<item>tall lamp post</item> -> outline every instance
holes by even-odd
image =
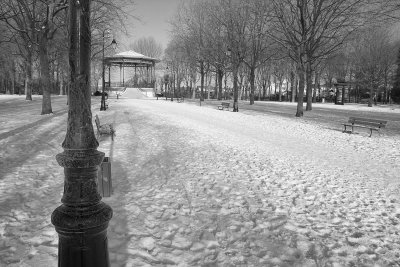
[[[90,27],[90,6],[91,0],[69,0],[69,59],[71,88],[68,96],[69,100],[66,136],[62,144],[63,152],[56,156],[57,163],[64,168],[64,192],[61,200],[62,204],[53,211],[51,220],[59,236],[58,249],[58,267],[110,267],[108,249],[107,232],[108,224],[112,216],[112,208],[103,202],[97,188],[97,171],[104,157],[104,153],[97,150],[99,144],[94,133],[92,121],[90,82],[90,52],[91,48]]]
[[[168,97],[167,93],[169,81],[168,67],[167,65],[166,72],[164,75],[164,80],[165,88],[164,92],[165,90],[165,96],[167,101],[167,95]]]
[[[238,101],[238,79],[237,75],[238,73],[238,69],[242,59],[240,54],[239,51],[235,51],[238,53],[232,53],[232,51],[228,46],[226,53],[227,56],[230,57],[231,61],[233,78],[234,103],[233,104],[233,112],[239,112]]]
[[[108,29],[104,29],[102,33],[102,91],[101,102],[100,111],[104,111],[106,110],[105,97],[105,65],[104,61],[105,55],[105,32],[109,30]],[[111,45],[115,51],[115,49],[117,44],[114,38],[111,43]]]
[[[173,70],[173,67],[171,70],[172,81],[170,82],[171,84],[172,95],[171,96],[171,101],[173,101],[173,99],[175,96],[175,74]]]

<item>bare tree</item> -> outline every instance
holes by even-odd
[[[354,48],[353,58],[358,74],[359,82],[369,89],[369,99],[368,106],[372,107],[373,99],[378,97],[377,96],[379,88],[384,88],[386,96],[387,94],[386,90],[388,81],[388,75],[395,62],[395,57],[396,51],[391,43],[389,33],[386,28],[378,27],[367,27],[364,32],[360,33],[358,37],[353,44]]]
[[[155,40],[154,37],[142,37],[142,38],[135,40],[133,43],[129,44],[129,48],[137,52],[149,57],[156,58],[161,58],[161,57],[163,53],[163,49],[162,45]]]
[[[218,2],[219,8],[214,10],[213,16],[223,28],[225,32],[225,36],[229,54],[232,72],[233,86],[233,95],[234,99],[233,108],[233,112],[238,112],[239,108],[238,104],[239,92],[238,79],[239,69],[242,64],[244,59],[248,56],[249,51],[248,48],[248,44],[246,41],[246,32],[248,29],[250,13],[250,7],[247,2],[228,0],[219,0]]]
[[[37,1],[25,2],[21,0],[13,0],[11,1],[7,1],[0,6],[1,13],[8,15],[1,17],[7,26],[8,31],[9,41],[14,42],[18,48],[20,55],[24,58],[25,76],[25,88],[26,100],[32,100],[32,83],[33,65],[34,57],[37,51],[36,48],[37,42],[36,19]]]
[[[302,0],[271,0],[274,7],[274,19],[275,31],[270,34],[274,39],[287,49],[289,56],[296,62],[299,79],[299,83],[298,102],[296,116],[299,117],[303,116],[303,98],[305,81],[307,81],[308,98],[307,99],[307,111],[312,109],[311,77],[313,69],[317,60],[326,57],[339,49],[346,38],[365,22],[364,20],[366,12],[365,9],[366,0],[316,0],[312,1]]]
[[[208,17],[207,10],[207,1],[190,1],[192,2],[183,3],[178,10],[174,18],[171,22],[173,29],[173,34],[176,40],[178,40],[187,48],[191,48],[190,56],[196,59],[197,66],[199,70],[201,87],[200,98],[200,106],[204,96],[204,80],[206,72],[205,69],[205,44],[204,39],[206,36],[207,21]]]
[[[272,9],[271,8],[270,1],[259,0],[249,1],[249,10],[250,8],[249,21],[246,33],[246,42],[248,45],[249,52],[247,56],[243,61],[249,70],[250,96],[250,105],[254,104],[255,80],[255,75],[256,69],[272,58],[276,54],[277,50],[273,41],[266,33],[270,30],[270,21]]]

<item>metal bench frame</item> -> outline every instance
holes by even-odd
[[[367,118],[349,117],[349,121],[347,123],[343,123],[344,128],[343,132],[352,133],[353,133],[354,129],[354,127],[365,128],[371,129],[370,130],[370,138],[372,135],[372,131],[376,131],[379,133],[382,128],[385,128],[387,121],[372,119]],[[351,131],[346,129],[348,128],[346,127],[351,127]]]
[[[112,124],[105,124],[101,125],[100,122],[98,115],[96,113],[95,117],[95,121],[97,129],[97,137],[100,138],[98,137],[104,134],[107,135],[111,135],[111,139],[114,140],[115,130]]]
[[[230,104],[229,102],[221,102],[221,103],[218,107],[219,110],[222,110],[227,109],[229,112],[229,108]]]

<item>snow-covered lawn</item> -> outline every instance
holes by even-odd
[[[113,122],[118,132],[113,143],[109,137],[101,137],[99,149],[111,157],[114,194],[104,200],[114,209],[114,216],[110,223],[108,234],[110,257],[113,266],[400,266],[400,136],[356,134],[350,135],[341,132],[341,125],[337,125],[337,130],[295,118],[286,118],[258,113],[250,114],[227,112],[191,104],[157,100],[109,99],[109,110],[100,113],[98,102],[93,107],[93,114],[99,114],[101,122]],[[55,266],[57,261],[57,236],[50,222],[50,214],[60,203],[63,185],[63,170],[55,162],[55,155],[61,152],[61,143],[65,134],[66,119],[64,98],[56,97],[53,106],[59,111],[45,119],[24,109],[12,110],[20,99],[10,106],[10,114],[0,113],[0,266]],[[5,102],[0,95],[0,106]]]
[[[359,111],[378,112],[387,112],[400,113],[400,105],[396,104],[382,104],[374,105],[370,107],[366,104],[349,103],[345,103],[345,105],[336,105],[333,103],[314,103],[311,105],[315,108],[325,108],[341,110],[355,110]],[[263,105],[278,105],[296,106],[297,104],[298,103],[287,102],[261,101],[256,103],[258,104]],[[305,105],[307,103],[304,103],[304,107]]]

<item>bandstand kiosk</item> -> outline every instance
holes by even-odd
[[[105,91],[110,93],[113,92],[117,95],[117,98],[122,95],[129,96],[136,98],[140,96],[149,97],[153,97],[155,94],[155,64],[161,61],[144,55],[131,50],[129,51],[123,52],[104,58],[104,63],[108,72],[108,81],[105,82]],[[119,82],[115,75],[115,68],[119,68]],[[102,78],[106,81],[105,77]],[[103,75],[107,75],[104,72]]]

